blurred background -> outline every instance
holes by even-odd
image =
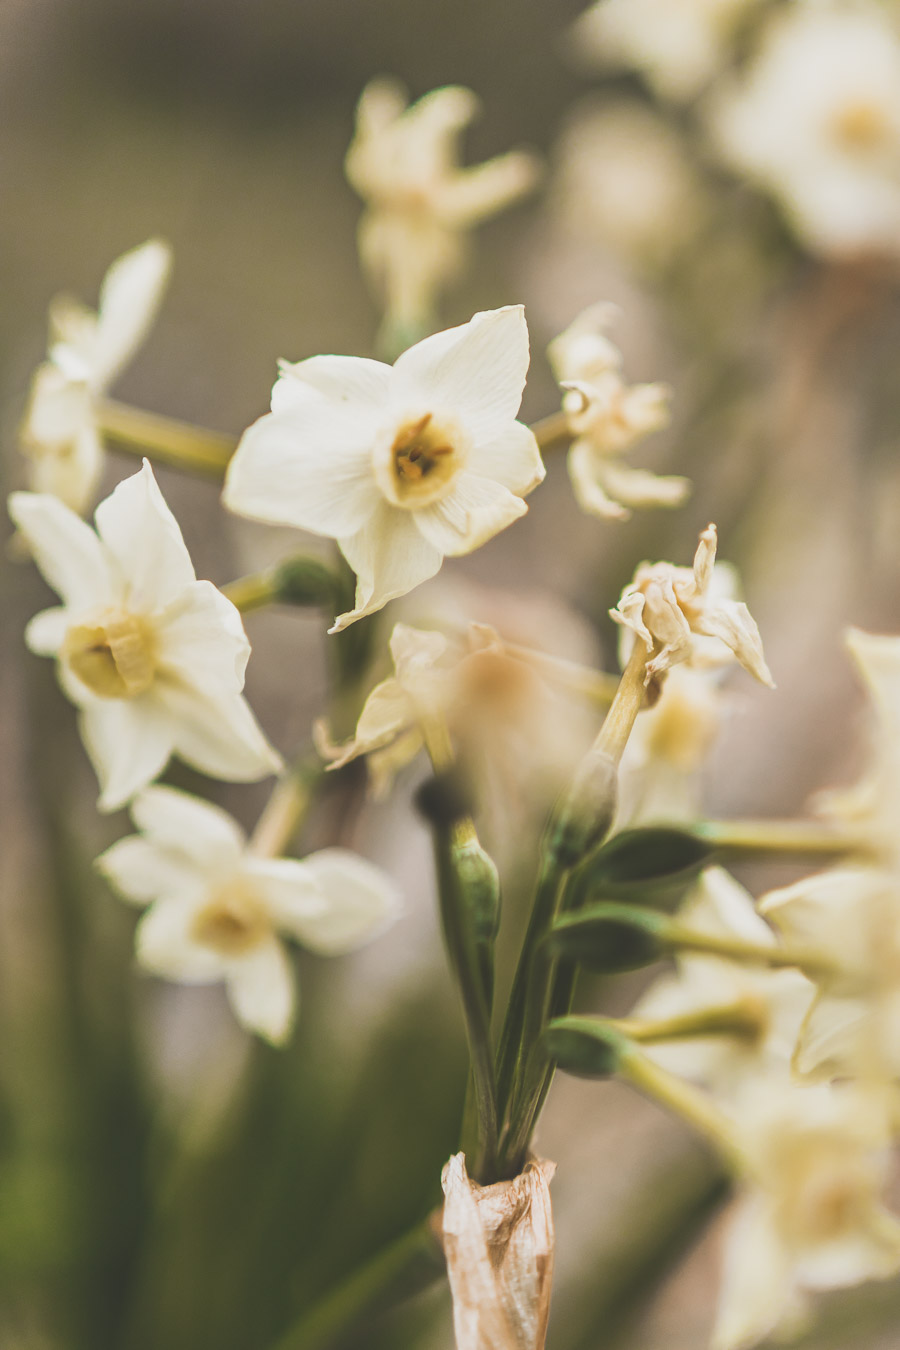
[[[850,781],[859,765],[864,700],[840,644],[845,625],[895,633],[900,599],[900,386],[896,378],[900,309],[893,263],[817,254],[788,228],[775,205],[713,154],[693,97],[669,103],[634,70],[597,62],[569,27],[583,8],[576,0],[438,0],[140,0],[0,0],[0,421],[4,491],[25,484],[15,442],[32,372],[45,353],[47,302],[64,290],[93,305],[107,265],[122,252],[157,234],[174,246],[174,279],[149,339],[115,388],[116,398],[236,435],[266,409],[277,362],[323,352],[371,354],[380,315],[357,266],[355,234],[361,207],[341,171],[359,93],[373,75],[397,75],[415,97],[445,82],[472,87],[484,109],[465,141],[467,162],[530,146],[548,163],[541,191],[478,231],[471,268],[443,305],[442,325],[466,321],[475,310],[524,301],[534,352],[523,417],[534,421],[559,407],[545,345],[592,301],[616,301],[628,377],[673,385],[673,426],[640,450],[639,463],[694,480],[686,507],[607,524],[579,512],[558,450],[524,520],[469,558],[453,561],[429,588],[538,646],[615,669],[616,635],[605,614],[643,557],[689,563],[700,528],[717,521],[723,557],[737,564],[778,686],[773,694],[741,678],[704,789],[711,816],[797,814],[815,788]],[[129,828],[127,817],[97,815],[94,779],[50,663],[27,654],[20,636],[28,618],[52,599],[33,567],[2,561],[2,903],[0,920],[0,1342],[6,1350],[266,1349],[304,1305],[437,1203],[440,1167],[456,1146],[466,1071],[462,1031],[433,916],[430,845],[409,804],[411,779],[389,804],[362,811],[345,841],[390,867],[407,898],[402,924],[359,957],[301,965],[303,1012],[287,1051],[245,1043],[217,990],[178,990],[137,973],[131,953],[134,918],[92,872],[92,859]],[[537,1143],[560,1167],[554,1187],[559,1269],[549,1343],[556,1350],[693,1348],[706,1342],[715,1300],[722,1195],[711,1159],[673,1122],[616,1087],[558,1081]],[[288,756],[302,747],[325,694],[322,616],[298,611],[250,616],[249,697],[269,735]],[[221,584],[296,547],[290,534],[224,516],[213,486],[159,470],[200,575]],[[447,1294],[437,1288],[346,1341],[366,1348],[450,1345]],[[890,1346],[891,1293],[883,1290],[849,1313],[838,1309],[810,1345]],[[250,826],[266,798],[267,785],[224,787],[177,768],[169,780],[208,793]],[[308,847],[333,841],[326,808],[309,823]],[[743,873],[756,891],[790,879],[785,868]],[[513,914],[530,860],[519,858],[506,899]],[[102,493],[136,465],[111,455]],[[619,1012],[640,984],[602,995]]]

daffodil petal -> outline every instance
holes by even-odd
[[[172,258],[169,246],[161,240],[153,239],[119,257],[107,271],[100,292],[92,367],[92,386],[106,388],[136,352],[155,318],[170,275]]]
[[[238,1021],[247,1029],[262,1036],[274,1044],[281,1045],[291,1030],[296,1013],[296,987],[294,973],[281,943],[274,938],[257,946],[245,957],[229,963],[227,978],[227,995]]]
[[[123,806],[134,794],[160,774],[171,756],[174,738],[171,721],[151,700],[144,697],[136,700],[98,699],[81,708],[81,727],[82,737],[101,786],[101,794],[98,804],[100,811],[111,811]]]
[[[296,363],[279,362],[280,373],[272,392],[271,412],[288,411],[318,395],[342,411],[370,422],[372,418],[381,416],[388,398],[392,368],[387,364],[367,358],[333,355],[318,355]]]
[[[147,788],[136,796],[130,807],[133,821],[155,846],[177,855],[182,855],[201,865],[221,867],[239,860],[245,844],[245,835],[232,816],[216,805],[185,792],[166,786],[155,785]]]
[[[139,905],[147,904],[162,896],[196,891],[199,882],[202,891],[202,882],[194,869],[189,868],[142,837],[135,835],[120,839],[96,859],[95,865],[123,899]]]
[[[175,753],[202,772],[230,781],[253,781],[277,772],[282,766],[282,759],[269,744],[245,699],[241,694],[222,692],[173,681],[160,687],[156,695],[168,718]]]
[[[98,534],[115,561],[127,586],[126,602],[131,609],[144,612],[164,606],[195,581],[195,571],[178,525],[160,491],[149,463],[146,459],[141,470],[118,484],[111,494],[98,505],[95,515]]]
[[[195,906],[184,902],[181,898],[166,897],[153,903],[139,922],[136,934],[136,948],[138,963],[155,975],[185,983],[208,983],[220,981],[225,977],[225,964],[220,956],[194,939],[191,930],[196,911]]]
[[[474,445],[468,466],[472,473],[492,479],[519,496],[526,496],[544,479],[546,472],[535,436],[531,429],[518,421],[513,421],[489,436],[482,438]]]
[[[250,648],[239,612],[230,600],[208,581],[192,582],[160,619],[156,635],[158,669],[162,678],[174,677],[178,680],[224,692],[237,693],[242,689]]]
[[[527,504],[499,482],[463,471],[454,481],[453,489],[446,497],[414,514],[415,523],[425,539],[446,556],[458,556],[471,552],[527,512]]]
[[[9,497],[10,515],[26,540],[45,581],[58,592],[68,608],[79,610],[113,603],[116,597],[103,547],[94,530],[59,500],[47,494],[16,492]]]
[[[357,575],[356,603],[353,610],[338,617],[330,632],[339,631],[363,615],[377,611],[390,600],[411,590],[437,573],[443,560],[441,551],[426,540],[420,532],[410,513],[390,507],[384,502],[363,529],[352,536],[338,541],[343,554]]]
[[[55,607],[40,612],[29,621],[25,631],[25,641],[29,649],[37,655],[48,656],[55,656],[63,643],[71,617],[68,611],[62,607]]]

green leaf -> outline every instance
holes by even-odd
[[[552,953],[599,973],[615,973],[639,968],[660,959],[667,952],[668,917],[653,910],[606,902],[564,915],[556,921],[546,940]]]
[[[669,906],[677,903],[702,869],[712,862],[716,854],[715,846],[690,832],[666,827],[650,827],[626,830],[616,835],[594,853],[582,871],[580,884],[585,900],[602,896],[627,898],[631,901],[649,900]]]

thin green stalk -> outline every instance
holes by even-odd
[[[726,820],[722,821],[704,821],[693,827],[695,833],[717,847],[734,855],[758,856],[765,853],[779,858],[794,855],[799,857],[816,856],[834,857],[853,852],[865,852],[865,841],[846,830],[817,821],[791,820]]]
[[[115,449],[131,454],[146,455],[151,459],[206,476],[221,480],[237,443],[234,437],[110,400],[103,399],[97,405],[97,417],[100,431]]]

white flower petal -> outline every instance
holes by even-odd
[[[296,1012],[296,989],[294,973],[281,942],[273,939],[258,946],[244,958],[229,963],[227,978],[228,998],[239,1021],[245,1028],[262,1036],[275,1045],[281,1045],[291,1031]]]
[[[149,462],[145,459],[141,470],[118,484],[112,493],[98,505],[95,515],[98,533],[115,560],[127,585],[127,600],[128,607],[141,612],[163,607],[195,580],[195,572],[178,524],[160,492]]]
[[[29,649],[37,655],[48,656],[56,656],[63,642],[71,619],[69,612],[64,607],[56,607],[40,612],[31,619],[25,630],[25,642]]]
[[[139,964],[152,973],[184,983],[207,983],[219,981],[225,977],[226,971],[222,958],[209,948],[197,943],[191,933],[196,907],[180,898],[167,897],[155,902],[144,915],[138,925],[136,933],[136,953]]]
[[[191,582],[160,618],[155,630],[158,677],[226,693],[239,693],[243,687],[246,667],[251,650],[239,611],[227,597],[208,581]]]
[[[381,417],[388,400],[392,368],[387,364],[367,358],[332,355],[318,355],[296,363],[279,362],[279,377],[273,389],[271,408],[273,412],[289,410],[317,395],[339,408],[342,413],[357,417],[368,424]]]
[[[362,528],[380,498],[371,466],[371,447],[378,429],[377,417],[362,418],[357,408],[311,395],[278,412],[265,415],[246,430],[227,469],[223,501],[230,510],[259,520],[291,525],[330,537],[353,534]]]
[[[769,687],[774,687],[774,682],[764,657],[759,630],[746,605],[735,601],[722,601],[716,605],[705,608],[696,622],[697,631],[706,635],[719,638],[734,654],[741,665],[758,680]]]
[[[175,752],[187,762],[207,774],[230,781],[253,781],[280,771],[282,759],[269,744],[246,701],[241,694],[208,690],[171,680],[154,689],[160,708],[164,708]]]
[[[136,825],[159,848],[190,859],[200,865],[221,869],[239,861],[245,844],[244,833],[234,819],[220,807],[193,795],[167,786],[151,786],[139,794],[131,804],[131,813]]]
[[[130,700],[101,699],[82,705],[80,723],[82,737],[102,788],[98,806],[101,811],[111,811],[123,806],[132,796],[161,773],[172,753],[174,738],[171,720],[149,695]]]
[[[432,505],[414,513],[415,523],[425,539],[446,556],[459,556],[471,552],[526,513],[528,505],[500,483],[462,471],[454,481],[452,491],[445,497]]]
[[[95,860],[95,865],[123,898],[139,905],[144,905],[163,896],[194,891],[202,882],[195,870],[188,868],[144,838],[135,835],[120,839]]]
[[[435,207],[443,223],[455,229],[466,229],[495,214],[514,201],[532,190],[540,178],[542,165],[537,156],[524,151],[511,151],[479,165],[464,169],[442,184],[436,196]]]
[[[796,1293],[792,1277],[790,1253],[781,1245],[767,1204],[761,1197],[749,1196],[741,1202],[728,1235],[718,1311],[712,1337],[712,1350],[749,1350],[773,1331],[796,1305]]]
[[[353,739],[330,753],[330,769],[339,768],[361,755],[383,747],[409,728],[415,720],[416,712],[410,696],[396,678],[389,678],[375,687],[368,696],[359,718]]]
[[[571,445],[567,459],[567,468],[577,503],[582,510],[603,519],[627,520],[630,516],[630,511],[609,496],[601,485],[597,461],[597,452],[588,439],[578,439]]]
[[[525,496],[544,479],[546,472],[536,438],[530,428],[514,420],[492,434],[480,439],[474,446],[467,466],[474,473],[494,480],[519,496]]]
[[[608,458],[599,460],[596,465],[597,478],[611,496],[628,508],[645,509],[656,507],[673,508],[682,504],[690,492],[691,484],[688,479],[677,476],[659,476],[649,471],[633,468],[616,459]]]
[[[322,850],[306,857],[305,864],[315,878],[326,901],[326,907],[320,915],[299,916],[292,930],[304,945],[323,955],[337,955],[354,950],[384,931],[399,916],[400,900],[395,885],[383,870],[349,850],[333,848]]]
[[[437,573],[443,560],[441,552],[425,540],[409,513],[382,503],[365,527],[353,536],[338,541],[342,552],[357,576],[355,609],[338,617],[329,632],[340,631],[362,616],[376,611],[390,600],[411,590]]]
[[[101,543],[93,529],[54,496],[15,491],[9,498],[9,513],[25,538],[39,568],[49,585],[58,592],[67,606],[74,611],[114,603],[115,584]]]
[[[476,439],[503,430],[506,423],[515,420],[521,401],[529,363],[528,333],[523,306],[511,306],[476,314],[467,324],[430,336],[408,350],[396,361],[392,398],[402,405],[424,405],[437,413],[451,410],[460,417]]]
[[[171,249],[161,240],[153,239],[119,257],[107,271],[100,292],[92,365],[91,382],[95,388],[106,388],[131,358],[143,340],[157,313],[171,270]]]

